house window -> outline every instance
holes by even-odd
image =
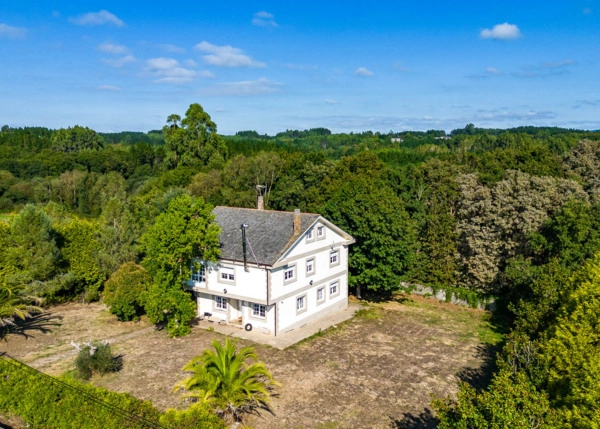
[[[290,282],[294,280],[295,280],[295,266],[288,266],[290,267],[286,267],[284,271],[284,282]]]
[[[330,264],[331,266],[340,264],[339,263],[339,251],[337,250],[335,250],[330,252]]]
[[[220,272],[220,279],[224,281],[231,282],[235,281],[235,273],[234,268],[228,267],[221,267]]]
[[[192,280],[195,282],[206,282],[206,269],[204,265],[199,265],[198,267],[194,266],[192,268]]]
[[[325,228],[323,225],[319,225],[318,227],[317,225],[317,230],[316,235],[318,239],[326,238],[325,237]]]
[[[266,316],[266,306],[264,305],[252,303],[252,315],[255,317],[265,318]]]
[[[326,288],[322,287],[318,289],[317,290],[317,302],[320,303],[324,301],[325,299],[325,289]]]
[[[314,238],[314,232],[312,228],[308,230],[306,234],[306,240],[308,241],[312,241]]]
[[[310,258],[312,259],[307,259],[306,264],[306,276],[311,275],[315,273],[315,262],[314,258]]]
[[[297,303],[296,305],[297,309],[297,313],[300,313],[306,310],[306,295],[302,295],[304,296],[297,297]]]
[[[329,292],[330,296],[334,296],[338,294],[339,292],[339,281],[333,281],[335,282],[331,282],[329,288]]]
[[[215,296],[215,308],[218,310],[226,310],[227,308],[227,301],[225,297],[217,296]]]

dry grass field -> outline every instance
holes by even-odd
[[[494,344],[500,337],[493,332],[484,312],[468,309],[409,295],[384,303],[371,303],[350,320],[282,351],[266,346],[256,345],[257,352],[280,384],[272,403],[273,413],[264,412],[247,420],[248,426],[256,428],[425,428],[436,426],[429,404],[432,394],[442,396],[455,394],[460,379],[475,383],[486,375]],[[118,322],[101,303],[83,304],[73,303],[55,307],[26,325],[20,330],[7,335],[0,344],[0,352],[5,352],[49,374],[59,375],[73,368],[76,352],[70,341],[110,340],[115,351],[123,356],[124,367],[119,373],[91,379],[93,384],[117,391],[128,392],[139,398],[151,400],[159,409],[186,407],[179,394],[172,391],[173,385],[185,375],[180,369],[187,361],[209,346],[213,338],[221,338],[220,334],[195,327],[189,336],[172,339],[144,320],[137,322]],[[240,340],[238,344],[247,345],[251,343]]]

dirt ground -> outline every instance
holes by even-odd
[[[371,303],[369,309],[344,324],[282,351],[266,346],[256,345],[257,352],[280,384],[272,401],[273,415],[263,411],[259,417],[249,417],[247,424],[255,428],[434,428],[436,421],[429,408],[431,394],[442,396],[455,394],[458,380],[476,382],[485,372],[490,360],[491,347],[488,343],[495,337],[481,311],[466,309],[414,296],[382,304]],[[123,356],[123,368],[119,373],[91,379],[92,383],[115,391],[128,392],[139,398],[149,400],[160,409],[185,407],[178,394],[172,391],[173,385],[185,375],[180,368],[189,360],[203,351],[220,334],[195,327],[189,336],[172,339],[144,320],[137,322],[118,322],[101,303],[81,304],[72,303],[53,308],[28,324],[20,331],[8,334],[0,344],[0,350],[51,375],[59,375],[72,368],[76,353],[70,341],[109,340],[115,351]],[[237,344],[246,345],[251,343],[240,340]]]

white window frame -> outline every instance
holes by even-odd
[[[324,302],[326,298],[325,287],[323,286],[324,287],[319,287],[316,291],[316,296],[317,304],[323,303]],[[321,297],[319,299],[319,293],[321,293]]]
[[[297,279],[296,265],[294,264],[292,265],[288,265],[284,267],[283,274],[284,284],[288,284],[296,281]]]
[[[310,276],[315,274],[316,270],[315,257],[310,257],[312,258],[307,258],[306,263],[306,276]],[[312,269],[310,270],[309,271],[309,266]]]
[[[192,272],[191,277],[192,281],[202,283],[202,282],[206,282],[206,266],[203,263],[199,264],[197,271],[196,269],[196,264],[192,265],[192,269],[191,267]]]
[[[338,296],[340,292],[340,281],[338,280],[336,280],[329,283],[329,296],[332,297]],[[334,287],[336,291],[332,292],[332,290]]]
[[[251,313],[252,317],[260,319],[266,319],[266,305],[260,304],[252,303],[251,308]]]
[[[318,225],[316,228],[316,238],[317,240],[321,240],[326,238],[326,229],[324,225]]]
[[[227,311],[228,304],[227,302],[227,298],[220,296],[214,296],[214,309],[218,311]]]
[[[235,285],[235,277],[236,279],[235,271],[235,267],[225,266],[221,266],[219,270],[218,278],[218,282],[223,283]],[[222,277],[224,276],[228,276],[226,278]],[[232,277],[234,278],[229,278]]]
[[[311,242],[315,240],[315,235],[314,230],[315,229],[311,228],[306,232],[306,240],[307,242]]]
[[[339,249],[335,249],[331,251],[329,255],[329,263],[330,267],[336,266],[340,264],[340,251]]]
[[[299,314],[304,312],[307,311],[307,298],[306,294],[296,297],[296,314]],[[299,307],[300,303],[302,303],[302,307]]]

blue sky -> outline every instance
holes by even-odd
[[[600,0],[576,0],[398,1],[293,2],[273,1],[179,1],[174,3],[139,1],[2,1],[0,8],[0,125],[60,127],[83,125],[102,132],[161,129],[170,113],[184,114],[190,103],[200,103],[217,124],[219,133],[232,134],[242,129],[272,134],[289,129],[325,127],[335,132],[392,131],[463,128],[468,122],[480,127],[506,128],[523,125],[550,126],[600,130]]]

